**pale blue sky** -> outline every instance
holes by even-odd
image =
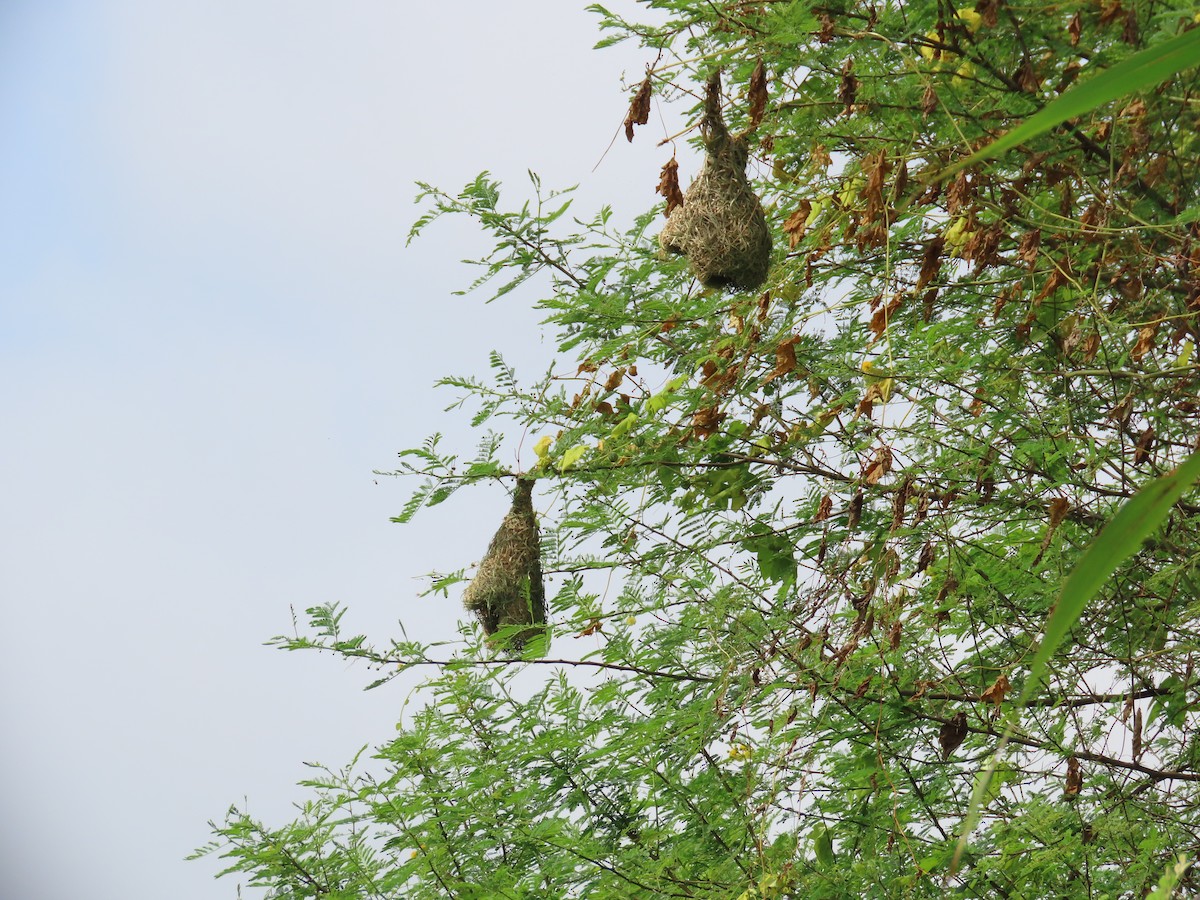
[[[0,659],[0,896],[24,899],[189,900],[235,896],[235,881],[212,882],[216,862],[184,863],[182,857],[209,837],[204,823],[247,795],[252,813],[284,822],[309,759],[340,767],[362,744],[386,741],[413,681],[363,694],[369,674],[327,658],[271,652],[261,642],[289,628],[289,611],[335,599],[352,605],[349,627],[392,636],[397,618],[419,639],[453,638],[457,602],[416,601],[422,573],[475,561],[508,501],[500,487],[464,495],[406,528],[389,523],[408,497],[406,484],[371,476],[434,429],[474,446],[431,383],[441,374],[486,372],[486,351],[496,347],[530,376],[549,358],[524,294],[495,304],[449,296],[473,277],[456,261],[486,246],[466,223],[442,223],[406,252],[416,178],[456,189],[486,167],[503,180],[515,202],[526,193],[525,169],[539,170],[547,187],[581,182],[580,215],[610,201],[625,219],[650,205],[664,151],[654,122],[632,147],[622,137],[592,174],[624,115],[620,75],[637,80],[647,59],[633,47],[591,52],[598,33],[582,2],[456,3],[290,0],[8,0],[0,14],[0,599],[5,642]]]

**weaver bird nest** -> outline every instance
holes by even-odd
[[[660,242],[665,251],[686,256],[697,279],[706,287],[731,288],[749,291],[757,289],[766,279],[769,270],[772,242],[760,201],[744,175],[749,153],[746,137],[729,135],[720,110],[720,77],[718,72],[710,78],[706,86],[705,112],[701,122],[701,132],[706,150],[706,159],[703,169],[687,190],[683,203],[672,211],[660,235]]]
[[[473,579],[464,591],[463,600],[465,607],[477,616],[492,646],[519,651],[532,639],[545,633],[546,616],[543,578],[540,561],[540,537],[532,503],[533,479],[521,478],[517,480],[512,506],[493,537]]]

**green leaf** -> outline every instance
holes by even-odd
[[[814,848],[818,862],[823,866],[828,868],[834,866],[837,858],[833,848],[833,841],[831,831],[826,827],[822,826],[817,832],[814,839]]]
[[[968,166],[999,155],[1046,132],[1065,121],[1085,114],[1115,99],[1158,84],[1177,73],[1200,63],[1200,28],[1195,28],[1169,40],[1137,52],[1101,73],[1071,88],[1011,131],[968,157],[944,170],[939,177],[945,178]]]

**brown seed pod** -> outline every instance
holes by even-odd
[[[492,539],[475,576],[463,593],[463,605],[478,617],[491,645],[520,652],[532,638],[545,633],[546,616],[543,577],[540,562],[540,536],[532,504],[533,479],[518,478],[512,506]],[[530,626],[517,631],[510,631],[494,639],[496,633],[514,626]]]
[[[706,89],[706,110],[700,125],[707,153],[703,169],[687,190],[683,204],[672,211],[660,235],[661,246],[670,253],[686,255],[696,277],[703,285],[753,291],[765,281],[769,270],[772,242],[760,201],[744,175],[749,151],[745,137],[730,135],[720,110],[720,72],[709,79]]]

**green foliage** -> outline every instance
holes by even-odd
[[[1137,64],[1140,52],[1194,41],[1195,8],[1187,2],[961,6],[924,0],[901,4],[650,0],[656,24],[643,26],[596,6],[603,44],[632,39],[646,48],[654,94],[664,101],[696,96],[714,66],[723,68],[730,129],[752,131],[750,170],[775,238],[773,269],[761,295],[704,291],[656,248],[661,206],[619,229],[609,211],[571,220],[563,196],[541,192],[511,211],[500,185],[485,174],[455,195],[424,185],[416,234],[445,214],[471,216],[495,242],[474,284],[515,303],[533,286],[559,356],[547,373],[527,379],[496,353],[488,381],[450,377],[441,382],[484,437],[462,461],[435,437],[402,454],[398,474],[416,482],[399,522],[481,480],[508,476],[519,445],[535,471],[554,658],[493,656],[469,621],[459,641],[436,647],[341,634],[342,609],[314,607],[308,631],[273,641],[286,650],[328,650],[375,667],[375,687],[414,669],[429,673],[416,706],[367,761],[305,783],[309,797],[293,824],[273,828],[232,809],[206,850],[276,897],[1139,897],[1195,894],[1200,805],[1195,658],[1200,647],[1200,511],[1191,492],[1200,424],[1200,226],[1194,220],[1200,79],[1193,67],[1118,103],[1078,106],[1060,128],[1025,132],[1021,144],[981,165],[969,155],[1071,91]],[[429,594],[456,597],[467,572],[431,575]],[[751,113],[752,76],[760,59],[768,78],[762,119]],[[666,106],[682,128],[701,111]],[[938,186],[936,175],[965,159],[955,178]]]

